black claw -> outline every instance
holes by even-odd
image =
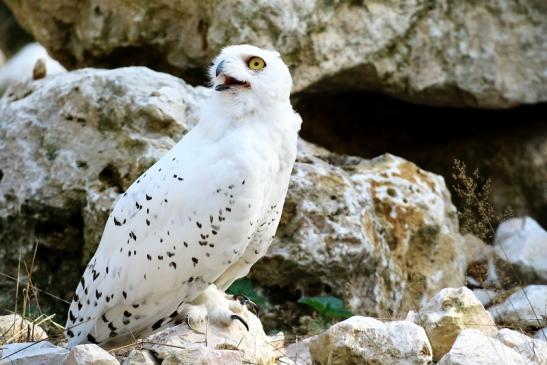
[[[244,325],[247,330],[248,331],[249,331],[249,327],[245,320],[238,315],[236,314],[232,314],[231,317],[232,320],[238,320]]]
[[[258,305],[245,296],[240,294],[238,295],[234,295],[234,300],[238,300],[240,304],[244,305],[247,309],[258,317],[260,312],[260,309]]]

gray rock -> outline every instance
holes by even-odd
[[[121,365],[159,365],[159,363],[149,350],[140,350],[134,349],[129,353],[123,361]]]
[[[106,2],[94,0],[84,7],[72,1],[49,1],[37,3],[7,0],[21,25],[32,33],[58,59],[70,66],[119,66],[136,63],[187,74],[207,65],[220,48],[228,44],[245,43],[277,48],[291,65],[296,91],[307,90],[351,89],[378,90],[409,100],[428,104],[490,107],[505,107],[547,100],[546,49],[543,45],[547,31],[547,10],[542,1],[494,0],[476,3],[441,1],[406,1],[369,4],[358,2],[252,2],[240,0],[227,4],[208,1],[149,1],[138,6],[119,0]],[[151,51],[159,56],[152,58],[148,57]]]
[[[547,342],[547,327],[540,329],[534,334],[533,338],[537,340],[541,340]]]
[[[373,318],[356,316],[336,324],[323,333],[313,337],[310,341],[310,353],[314,364],[329,365],[360,364],[430,364],[432,357],[431,347],[424,330],[413,323],[406,321],[396,321],[383,323]]]
[[[541,341],[531,338],[520,332],[504,328],[497,333],[496,338],[505,345],[513,349],[533,363],[542,364],[547,364],[547,342]]]
[[[521,328],[525,327],[540,328],[547,325],[547,285],[530,285],[523,288],[518,288],[507,298],[501,303],[489,308],[489,311],[496,323],[509,326],[513,328]]]
[[[522,284],[547,284],[547,233],[536,221],[529,217],[513,218],[501,223],[497,230],[494,244],[495,262],[496,273],[502,282],[510,282]]]
[[[450,351],[439,361],[437,365],[498,365],[502,364],[507,365],[539,365],[535,363],[530,363],[530,361],[513,349],[503,344],[498,340],[488,336],[477,330],[473,329],[464,329],[458,336]]]
[[[63,360],[66,358],[69,351],[63,348],[54,345],[49,342],[41,342],[13,343],[12,344],[2,345],[0,365],[57,365],[62,364]]]
[[[69,353],[63,364],[64,365],[120,365],[119,361],[113,356],[102,348],[95,344],[85,344],[83,345],[79,345],[72,348]]]

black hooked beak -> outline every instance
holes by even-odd
[[[217,78],[219,74],[223,72],[224,62],[224,60],[222,61],[218,64],[216,69],[215,71],[215,75]]]

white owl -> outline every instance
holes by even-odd
[[[264,50],[250,45],[225,47],[209,69],[214,92],[200,110],[199,123],[161,159],[136,180],[116,203],[107,223],[98,248],[82,276],[69,310],[66,331],[70,346],[92,341],[103,345],[147,334],[162,327],[185,320],[195,325],[205,320],[229,325],[236,319],[247,324],[232,310],[240,304],[223,293],[235,280],[246,275],[254,263],[265,254],[278,226],[296,153],[297,135],[302,119],[293,111],[289,98],[292,82],[289,71],[277,52]]]

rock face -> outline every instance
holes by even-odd
[[[212,364],[238,364],[243,362],[254,364],[275,364],[277,359],[283,355],[283,336],[270,337],[265,334],[260,320],[246,309],[240,314],[249,326],[249,332],[237,321],[226,327],[209,324],[205,330],[196,331],[189,328],[185,323],[159,332],[145,339],[144,347],[156,354],[158,358],[163,360],[161,364]]]
[[[489,308],[489,311],[497,324],[507,325],[513,328],[527,328],[525,327],[539,328],[547,326],[547,285],[530,285],[523,288],[517,288],[516,291],[501,303]]]
[[[527,217],[515,218],[505,221],[498,227],[494,244],[495,263],[497,277],[502,281],[515,282],[522,284],[547,284],[547,232],[535,221],[531,218]]]
[[[537,363],[532,363],[518,352],[495,339],[485,335],[479,331],[472,329],[466,329],[460,333],[451,349],[438,363],[438,365],[497,365],[501,364],[520,365],[537,365]]]
[[[355,316],[334,325],[325,332],[318,335],[310,340],[310,353],[314,364],[327,365],[362,364],[429,364],[431,360],[431,347],[424,331],[421,327],[407,321],[382,322],[372,318]]]
[[[207,65],[220,48],[228,44],[249,43],[278,49],[292,67],[296,91],[307,90],[349,89],[380,90],[398,97],[426,104],[491,107],[504,107],[547,100],[546,49],[542,47],[547,29],[547,9],[541,1],[492,0],[484,3],[410,1],[375,4],[362,4],[358,2],[327,2],[283,3],[236,1],[229,4],[208,1],[198,2],[186,0],[174,2],[151,1],[135,4],[117,0],[108,2],[91,0],[83,4],[65,1],[6,0],[23,27],[34,35],[57,58],[69,66],[119,66],[131,64],[143,64],[162,70],[185,73]],[[151,52],[158,56],[148,57]]]
[[[11,84],[17,82],[25,81],[33,78],[33,71],[38,61],[43,63],[42,77],[59,73],[66,72],[65,68],[56,61],[51,58],[43,46],[37,43],[33,43],[26,46],[6,62],[6,64],[0,68],[0,95],[2,95]]]
[[[48,337],[45,331],[38,325],[32,323],[24,319],[18,315],[7,315],[3,316],[0,316],[0,342],[2,343],[36,341],[42,340]]]
[[[123,361],[122,365],[159,365],[159,362],[155,358],[150,351],[146,350],[132,350]]]
[[[431,343],[433,351],[433,360],[437,361],[449,351],[461,331],[468,328],[476,329],[489,336],[493,336],[498,332],[495,324],[490,315],[469,289],[463,287],[457,289],[447,288],[440,291],[417,316],[417,322],[424,328]]]
[[[4,171],[0,183],[0,240],[11,244],[0,247],[2,272],[15,272],[19,246],[31,253],[32,242],[39,241],[38,284],[55,282],[59,296],[69,297],[81,270],[98,243],[113,201],[141,173],[169,149],[196,121],[194,113],[200,101],[209,92],[203,88],[192,88],[176,78],[141,68],[127,68],[109,71],[87,69],[16,85],[0,102],[0,165]],[[386,155],[371,161],[333,154],[301,141],[280,229],[267,257],[254,267],[253,276],[260,284],[281,287],[290,291],[298,289],[309,295],[330,291],[344,299],[351,309],[377,315],[405,314],[408,309],[417,308],[442,288],[463,285],[466,260],[460,253],[464,250],[458,227],[456,213],[443,179],[397,157]]]
[[[370,161],[332,154],[309,144],[301,143],[282,218],[282,222],[275,239],[266,256],[251,271],[252,278],[267,286],[278,286],[300,291],[306,295],[320,295],[331,290],[337,295],[342,297],[352,310],[377,316],[404,315],[410,308],[418,308],[442,288],[463,285],[466,260],[462,255],[464,242],[458,232],[456,213],[442,177],[425,172],[409,162],[391,155],[385,155]]]
[[[87,262],[98,243],[113,201],[139,175],[169,149],[195,122],[190,114],[203,92],[204,88],[191,88],[179,79],[142,68],[129,68],[110,71],[86,70],[49,77],[16,85],[0,102],[0,167],[0,241],[5,242],[0,249],[0,271],[17,276],[17,258],[21,247],[24,254],[32,251],[32,242],[38,242],[38,271],[34,277],[39,288],[44,283],[55,282],[55,288],[47,284],[48,290],[68,299],[83,266]],[[9,285],[4,291],[12,293],[15,287]],[[63,304],[61,312],[67,311]],[[56,301],[50,305],[61,305]],[[45,302],[50,298],[43,295]]]

